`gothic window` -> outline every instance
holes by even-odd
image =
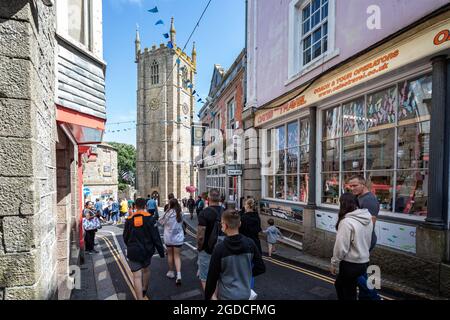
[[[188,75],[188,71],[186,67],[183,67],[182,70],[182,83],[183,89],[187,90],[188,88],[189,82]]]
[[[151,187],[154,188],[159,186],[159,169],[155,167],[154,166],[151,170]]]
[[[159,65],[157,61],[154,61],[151,66],[151,84],[154,85],[158,84],[159,82]]]

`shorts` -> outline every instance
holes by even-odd
[[[126,212],[120,212],[119,216],[122,217],[123,217],[128,213]]]
[[[149,258],[144,261],[136,261],[128,260],[129,265],[132,272],[136,272],[146,268],[150,266],[151,262],[151,258]]]
[[[171,247],[176,248],[182,248],[182,245],[166,245],[167,248],[173,248]]]
[[[198,262],[197,260],[198,268],[198,275],[200,280],[202,281],[206,281],[207,279],[208,272],[210,263],[211,255],[207,253],[203,250],[198,253]]]

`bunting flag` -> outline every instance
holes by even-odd
[[[157,25],[164,25],[164,24],[163,20],[159,20],[154,24]]]
[[[181,64],[181,60],[178,58],[176,61],[176,62],[179,66]]]
[[[195,89],[192,93],[192,95],[195,95],[196,93]]]
[[[193,84],[191,83],[186,87],[191,88],[193,88]],[[193,94],[195,94],[196,91],[194,90]]]
[[[148,12],[153,13],[158,13],[159,11],[156,5],[153,9],[148,10]]]
[[[203,100],[201,98],[197,100],[197,102],[201,102]]]
[[[163,34],[164,38],[168,39],[170,37],[168,33],[164,33],[166,34]]]
[[[168,42],[168,47],[171,49],[175,48],[174,47],[171,41]]]

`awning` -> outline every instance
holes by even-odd
[[[78,111],[66,108],[56,104],[57,108],[57,113],[56,118],[57,122],[65,124],[72,134],[78,145],[97,144],[102,142],[103,135],[105,128],[105,119],[103,119],[92,116],[78,112]]]

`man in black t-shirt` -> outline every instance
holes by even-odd
[[[198,216],[197,243],[198,255],[198,275],[201,281],[203,289],[205,288],[209,266],[212,252],[213,252],[214,248],[210,248],[208,244],[211,234],[217,221],[221,221],[221,216],[223,209],[220,205],[220,192],[216,189],[212,189],[209,194],[209,206],[200,212]]]

